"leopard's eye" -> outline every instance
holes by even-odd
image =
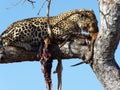
[[[84,17],[84,14],[81,14],[81,17]]]

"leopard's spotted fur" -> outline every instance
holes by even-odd
[[[21,47],[26,49],[27,50],[31,50],[32,48],[32,46],[39,46],[39,43],[45,39],[48,35],[47,28],[47,18],[45,17],[36,17],[34,18],[30,18],[15,22],[8,27],[1,35],[1,40],[4,46],[9,46],[9,45]],[[60,41],[58,40],[65,39],[65,37],[73,32],[78,32],[79,34],[80,30],[83,30],[91,33],[95,33],[98,32],[97,23],[97,21],[94,12],[91,10],[79,9],[75,9],[77,10],[73,10],[66,12],[62,13],[57,16],[53,16],[49,18],[50,26],[51,29],[53,34],[53,39],[52,41],[56,43]]]

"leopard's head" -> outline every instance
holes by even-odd
[[[89,32],[93,33],[98,32],[98,23],[95,15],[93,10],[81,10],[79,15],[77,16],[79,17],[78,22],[79,27],[83,30],[87,32]]]
[[[80,9],[78,14],[74,15],[74,18],[76,18],[76,21],[80,29],[87,32],[93,33],[98,32],[98,24],[95,14],[93,10],[90,10]]]

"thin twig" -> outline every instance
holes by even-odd
[[[45,0],[39,10],[37,14],[38,15],[39,15],[46,2],[46,0]]]
[[[48,4],[47,9],[47,14],[46,12],[47,18],[47,24],[48,30],[49,38],[52,38],[52,31],[50,27],[49,17],[50,9],[51,0],[47,0]]]
[[[31,3],[34,9],[34,5],[35,1],[31,0],[26,0]]]
[[[15,7],[20,4],[22,3],[23,4],[27,1],[25,0],[20,0],[16,3],[15,4],[11,4],[11,6],[6,9],[9,9]],[[34,9],[34,5],[35,1],[30,0],[26,0],[31,3]]]
[[[81,61],[83,62],[76,63],[78,64],[71,65],[71,67],[77,66],[85,63],[89,63],[87,62]]]
[[[8,9],[12,8],[20,4],[21,3],[26,1],[27,0],[22,1],[24,0],[20,0],[16,3],[15,4],[11,4],[11,6],[6,9]]]

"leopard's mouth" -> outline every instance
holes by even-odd
[[[81,27],[81,34],[88,34],[90,29],[89,27]]]

